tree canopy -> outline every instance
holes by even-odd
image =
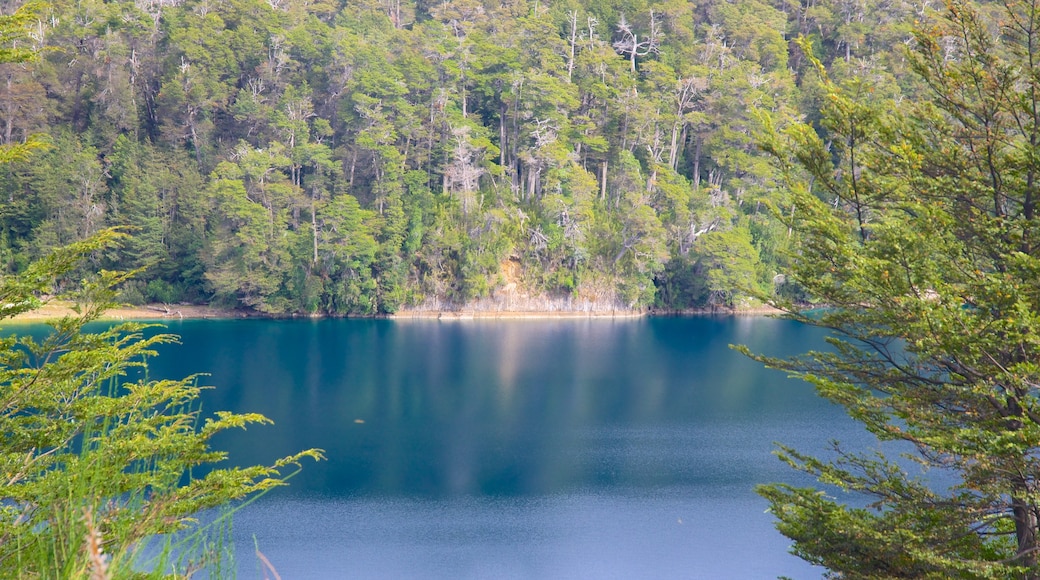
[[[0,66],[0,143],[19,144],[40,133],[51,143],[48,152],[0,171],[0,270],[15,274],[48,251],[114,225],[137,228],[124,253],[106,255],[105,268],[144,271],[121,288],[123,301],[207,302],[270,313],[376,314],[425,305],[449,307],[486,301],[555,300],[564,308],[584,304],[607,308],[732,307],[774,287],[788,233],[765,209],[775,195],[777,173],[755,144],[759,109],[789,120],[815,116],[817,85],[803,83],[807,66],[784,40],[797,32],[818,34],[826,62],[846,71],[868,70],[886,78],[889,90],[900,91],[899,26],[880,19],[910,17],[905,6],[846,5],[832,0],[799,6],[753,0],[693,3],[681,0],[603,2],[454,0],[446,2],[298,2],[291,0],[193,0],[153,2],[56,0],[26,13],[20,45],[41,51],[35,62]],[[734,266],[718,258],[729,252],[740,258]]]

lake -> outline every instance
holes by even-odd
[[[295,320],[182,321],[170,323],[170,331],[182,336],[183,345],[163,347],[149,370],[154,378],[209,372],[204,382],[219,387],[204,394],[204,409],[264,413],[276,424],[223,434],[214,442],[240,464],[265,463],[303,448],[324,448],[329,460],[306,467],[287,487],[268,494],[235,515],[234,532],[240,578],[262,577],[253,541],[284,578],[730,578],[820,577],[820,571],[787,554],[788,541],[775,531],[764,501],[752,492],[758,482],[809,483],[771,456],[774,440],[817,451],[833,438],[865,446],[868,436],[835,407],[817,398],[810,386],[766,369],[727,348],[730,343],[746,344],[759,353],[789,354],[823,346],[821,330],[763,316],[677,318],[483,321]]]

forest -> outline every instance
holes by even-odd
[[[123,302],[205,303],[272,314],[383,314],[406,308],[450,309],[482,300],[516,303],[542,298],[569,308],[743,308],[766,296],[798,297],[781,256],[795,239],[779,217],[789,208],[774,163],[758,146],[764,135],[795,121],[815,122],[824,92],[810,60],[822,62],[835,82],[862,80],[879,100],[913,99],[921,84],[908,73],[904,47],[913,43],[912,24],[936,7],[902,0],[552,0],[351,0],[56,0],[26,7],[34,17],[17,47],[37,52],[35,60],[0,64],[0,144],[43,143],[33,156],[0,166],[0,273],[15,274],[54,250],[116,225],[133,234],[123,251],[94,254],[84,268],[137,271],[120,293]],[[795,45],[798,35],[812,39],[813,60]]]

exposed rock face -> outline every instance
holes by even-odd
[[[440,317],[444,316],[501,317],[545,316],[550,317],[581,316],[639,316],[645,314],[645,310],[632,308],[612,300],[597,300],[579,296],[552,297],[543,295],[529,295],[503,286],[494,296],[462,304],[458,304],[434,299],[429,299],[418,305],[400,310],[394,317]]]

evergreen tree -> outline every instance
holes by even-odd
[[[788,173],[790,204],[782,214],[800,239],[792,259],[792,276],[824,307],[809,314],[782,303],[793,318],[831,330],[832,350],[784,360],[761,358],[769,364],[812,382],[822,396],[839,404],[882,441],[908,442],[914,452],[902,460],[835,447],[835,454],[821,460],[783,446],[780,458],[827,484],[870,501],[853,508],[817,489],[775,484],[760,487],[782,532],[794,541],[793,552],[843,578],[1040,578],[1040,391],[1040,227],[1035,212],[1040,154],[1040,72],[1036,56],[1040,33],[1040,4],[1028,1],[1006,3],[990,15],[968,2],[951,1],[942,15],[918,32],[911,65],[930,90],[930,100],[898,107],[872,93],[869,83],[853,79],[840,88],[823,77],[827,98],[820,135],[808,125],[794,125],[765,144]]]

